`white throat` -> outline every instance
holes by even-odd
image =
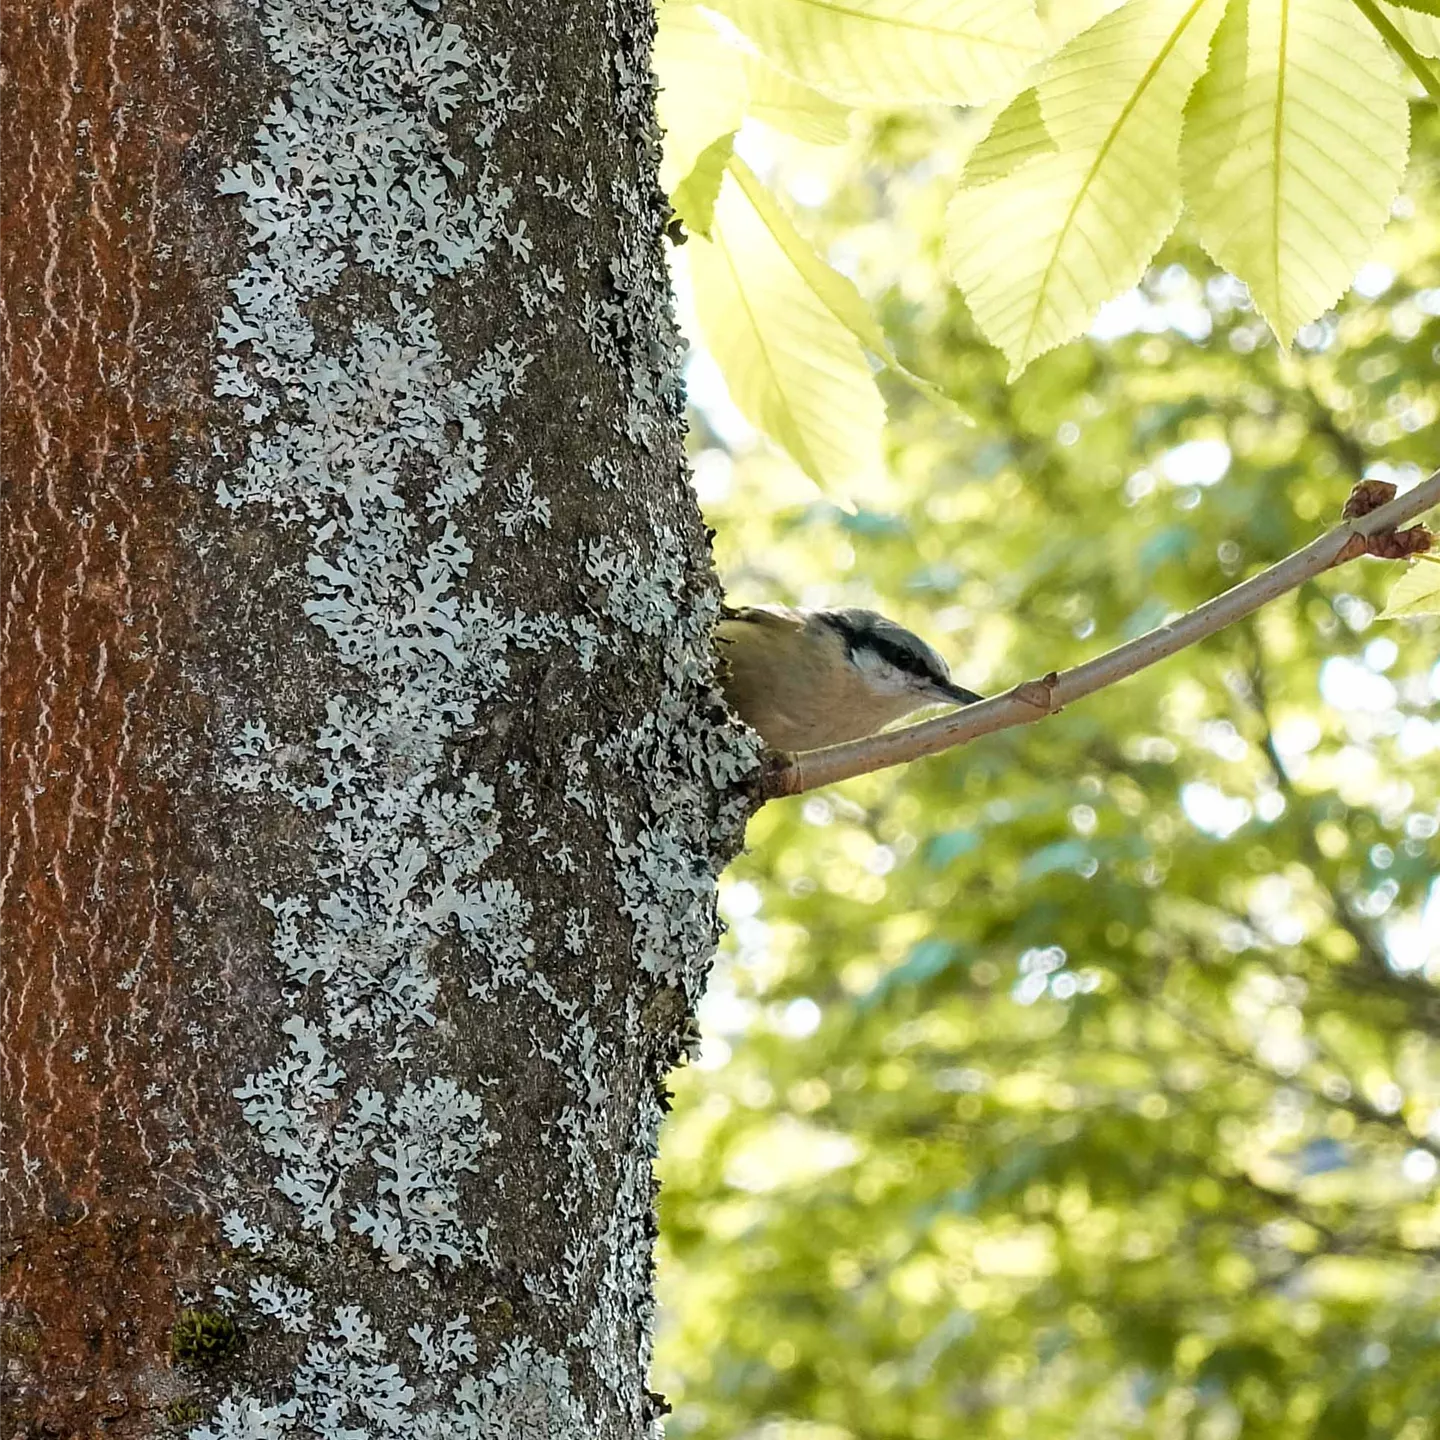
[[[861,645],[852,654],[852,662],[863,677],[868,687],[878,694],[893,696],[913,694],[924,687],[923,682],[918,684],[916,677],[898,669],[873,650]]]

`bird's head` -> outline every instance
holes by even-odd
[[[952,682],[944,657],[912,632],[872,610],[850,607],[813,612],[817,621],[832,628],[843,642],[849,661],[872,691],[886,696],[915,696],[915,708],[926,703],[969,704],[984,698]]]

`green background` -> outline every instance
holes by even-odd
[[[722,892],[730,931],[704,1007],[702,1060],[679,1072],[662,1157],[661,1327],[653,1383],[671,1399],[670,1437],[1199,1437],[1435,1437],[1440,1401],[1440,620],[1377,621],[1400,565],[1363,561],[1321,578],[1227,632],[1044,722],[820,794],[766,806]],[[963,401],[974,428],[886,378],[888,487],[845,506],[820,495],[730,412],[699,359],[692,369],[696,473],[727,588],[737,600],[874,605],[936,643],[963,684],[990,693],[1117,645],[1300,547],[1334,521],[1355,478],[1427,474],[1437,463],[1440,390],[1440,139],[1432,109],[1419,105],[1407,197],[1356,289],[1284,357],[1238,287],[1177,236],[1136,294],[1107,309],[1091,337],[1040,358],[1013,387],[943,277],[943,222],[959,120],[943,110],[861,121],[843,152],[762,136],[750,152],[792,203],[799,225],[873,297],[901,361]]]

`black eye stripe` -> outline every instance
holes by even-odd
[[[869,649],[899,671],[926,680],[943,681],[948,677],[935,669],[924,656],[907,647],[897,643],[873,628],[862,629],[841,614],[832,612],[825,618],[841,634],[852,660],[858,648]]]
[[[896,669],[919,678],[929,679],[938,678],[923,657],[882,637],[874,637],[868,642],[871,648]]]

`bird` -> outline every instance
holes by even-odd
[[[720,685],[730,707],[771,749],[794,752],[821,748],[863,737],[920,708],[940,703],[966,705],[985,698],[952,682],[946,661],[919,636],[875,611],[856,607],[805,609],[777,605],[725,606],[714,631],[722,663]]]

